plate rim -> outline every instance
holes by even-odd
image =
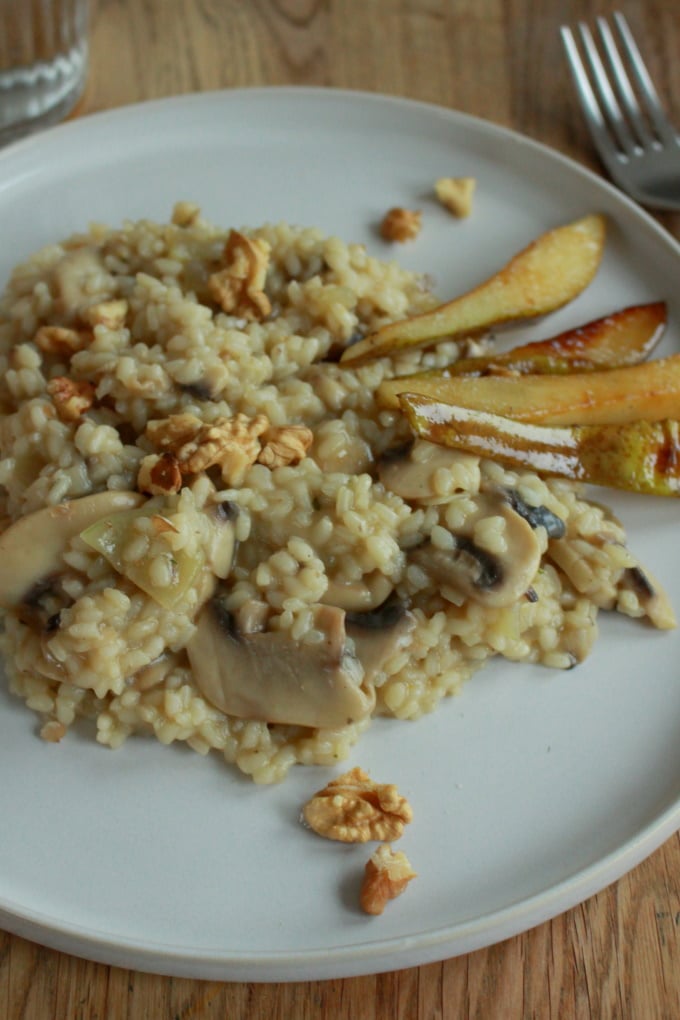
[[[139,940],[72,923],[25,908],[0,895],[0,922],[7,931],[68,953],[107,964],[174,976],[251,981],[290,981],[349,977],[419,965],[461,955],[506,939],[556,917],[613,884],[655,851],[680,827],[680,795],[629,840],[589,866],[579,869],[549,888],[490,913],[465,921],[412,935],[391,937],[318,949],[248,951],[243,953]],[[87,132],[93,124],[117,125],[170,108],[198,106],[209,103],[234,102],[242,98],[338,99],[356,103],[405,107],[440,117],[455,129],[457,125],[538,154],[558,164],[626,209],[647,227],[675,257],[680,257],[680,242],[649,213],[608,180],[561,151],[509,127],[439,104],[393,94],[327,86],[288,85],[284,86],[250,86],[185,93],[141,101],[77,117],[14,142],[0,151],[0,187],[7,172],[12,175],[12,162],[63,138]],[[408,951],[409,960],[405,965],[401,957]]]
[[[450,959],[496,944],[554,919],[617,882],[663,844],[680,826],[680,798],[634,839],[546,890],[496,911],[455,925],[413,935],[335,946],[331,949],[229,953],[220,950],[136,940],[119,934],[113,937],[100,930],[72,924],[23,908],[12,910],[10,900],[0,900],[0,920],[7,931],[63,952],[107,965],[167,976],[262,983],[341,979],[401,969],[404,965],[399,958],[407,950],[411,955],[408,968]],[[497,932],[492,941],[487,938],[491,927]],[[439,949],[445,945],[449,947],[443,957]]]
[[[199,92],[185,92],[128,103],[108,109],[93,111],[83,115],[72,115],[66,120],[9,143],[0,150],[0,178],[6,161],[42,145],[44,141],[85,130],[91,125],[120,120],[166,107],[200,105],[208,101],[235,101],[243,97],[266,97],[271,96],[313,98],[318,99],[339,98],[357,102],[409,107],[456,122],[486,134],[498,135],[509,142],[530,148],[562,164],[625,206],[636,215],[643,217],[647,225],[680,256],[680,242],[643,207],[607,178],[581,164],[574,158],[549,145],[515,129],[443,104],[391,93],[332,86],[294,85],[259,85],[204,90]]]

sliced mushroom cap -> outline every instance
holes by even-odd
[[[393,589],[393,584],[381,571],[376,570],[356,581],[345,582],[329,579],[328,587],[321,600],[324,604],[335,606],[350,612],[367,612],[378,608],[389,596]]]
[[[677,625],[675,613],[666,593],[656,580],[639,566],[634,566],[625,570],[619,583],[618,590],[630,590],[635,593],[641,606],[644,610],[646,615],[654,626],[660,629],[674,629]]]
[[[391,656],[407,644],[416,623],[414,615],[402,601],[396,598],[389,598],[384,604],[371,611],[348,614],[346,618],[347,635],[353,639],[356,653],[364,669],[364,683],[373,682]]]
[[[442,549],[430,543],[417,547],[409,555],[410,560],[419,566],[439,585],[451,588],[470,598],[490,606],[502,607],[512,605],[529,589],[539,567],[541,558],[541,547],[534,531],[528,522],[514,510],[502,492],[479,493],[476,498],[477,510],[468,516],[462,529],[454,534],[454,546],[450,549]],[[476,526],[484,517],[495,516],[504,519],[505,552],[491,552],[479,546],[473,539]]]
[[[513,509],[528,522],[532,528],[543,527],[549,538],[559,539],[565,536],[566,528],[565,521],[544,505],[533,506],[527,503],[515,489],[506,489],[505,493]]]
[[[375,692],[362,690],[363,671],[358,659],[347,648],[344,611],[330,606],[317,606],[314,616],[314,628],[323,632],[325,639],[317,644],[296,643],[284,632],[268,631],[246,634],[238,630],[234,617],[226,611],[218,598],[213,598],[201,611],[196,622],[196,631],[186,647],[196,684],[206,700],[227,714],[238,717],[319,728],[336,728],[364,718],[372,711],[375,701]]]
[[[139,493],[107,491],[73,500],[39,510],[20,518],[0,535],[0,607],[6,609],[14,607],[26,599],[31,590],[63,569],[63,553],[72,539],[104,516],[138,507],[145,499]]]
[[[448,497],[451,493],[443,494],[437,485],[436,474],[442,469],[450,471],[453,467],[459,467],[464,462],[469,462],[471,466],[476,465],[478,458],[425,440],[417,440],[388,451],[381,457],[378,466],[378,476],[384,486],[405,500],[434,500]]]

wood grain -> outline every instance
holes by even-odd
[[[324,0],[101,0],[93,6],[92,71],[78,115],[137,101],[198,90],[259,85],[301,84],[378,91],[446,105],[515,129],[548,144],[595,170],[600,169],[574,98],[558,39],[558,25],[622,8],[642,41],[645,57],[675,119],[680,124],[680,20],[670,0]],[[9,1020],[46,1020],[53,1017],[83,1020],[204,1020],[266,1017],[270,1020],[461,1020],[597,1018],[675,1020],[680,1016],[680,840],[677,834],[627,877],[573,910],[516,938],[457,959],[392,973],[346,980],[270,985],[234,984],[163,978],[82,961],[0,932],[0,1016]],[[664,214],[657,220],[679,238],[680,214]]]

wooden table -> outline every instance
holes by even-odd
[[[674,0],[429,0],[99,0],[94,9],[91,74],[78,115],[154,97],[233,86],[300,84],[353,88],[400,95],[441,104],[508,126],[550,145],[596,170],[600,170],[575,102],[558,38],[558,24],[622,8],[644,44],[645,56],[675,118],[680,124],[680,25]],[[461,1018],[673,1018],[680,1016],[680,840],[677,835],[624,879],[563,916],[502,944],[442,963],[372,977],[282,985],[228,984],[158,977],[85,962],[0,933],[0,1017],[15,1020],[90,1018],[104,1020],[203,1020],[207,1018],[355,1018],[361,1020],[451,1020]],[[680,238],[680,214],[667,214],[658,221]]]

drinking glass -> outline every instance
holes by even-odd
[[[13,140],[36,129],[59,121],[71,111],[82,92],[86,78],[88,54],[88,0],[0,0],[0,145]]]

